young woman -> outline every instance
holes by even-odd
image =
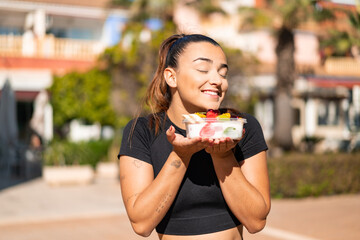
[[[122,195],[129,219],[134,230],[138,235],[149,236],[155,228],[161,240],[193,239],[220,240],[242,240],[243,225],[251,233],[255,233],[264,228],[270,205],[269,183],[266,160],[266,152],[267,148],[260,125],[254,117],[248,114],[242,114],[246,120],[244,137],[238,142],[229,138],[213,139],[199,137],[190,139],[186,137],[182,114],[207,111],[209,109],[219,109],[228,87],[227,76],[228,67],[226,57],[221,47],[211,38],[199,34],[185,35],[172,35],[162,43],[159,53],[159,66],[147,92],[147,101],[153,113],[146,117],[140,117],[133,120],[125,127],[119,155],[120,177]]]

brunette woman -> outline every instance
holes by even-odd
[[[220,45],[209,37],[198,34],[186,35],[172,35],[162,43],[159,53],[159,65],[147,93],[147,102],[153,111],[149,116],[135,118],[125,127],[119,155],[120,177],[122,195],[129,219],[134,230],[138,235],[149,236],[155,228],[160,239],[167,240],[187,239],[226,240],[242,240],[243,226],[251,233],[255,233],[264,228],[270,208],[269,184],[266,159],[267,146],[259,123],[253,116],[244,113],[247,122],[244,126],[245,134],[241,140],[233,140],[229,138],[212,139],[208,138],[187,138],[182,115],[206,111],[210,109],[219,109],[228,88],[227,74],[228,68],[226,57]]]

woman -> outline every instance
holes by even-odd
[[[264,226],[270,209],[269,185],[266,161],[266,152],[267,148],[260,125],[253,116],[246,114],[245,135],[239,142],[228,138],[215,139],[203,138],[186,138],[182,114],[207,111],[209,109],[218,109],[228,88],[227,75],[228,67],[225,55],[219,44],[212,39],[199,34],[185,35],[172,35],[162,43],[159,53],[159,65],[147,93],[147,101],[153,113],[146,117],[139,117],[132,121],[125,127],[119,156],[120,178],[122,194],[127,213],[134,231],[141,236],[149,236],[155,227],[160,239],[164,240],[191,239],[215,239],[234,240],[242,239],[243,225],[251,233],[259,232]]]

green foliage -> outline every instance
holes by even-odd
[[[140,106],[145,95],[147,87],[154,75],[158,62],[158,52],[162,41],[175,32],[175,25],[171,22],[166,22],[162,30],[150,32],[152,38],[148,41],[142,41],[140,36],[146,31],[142,23],[136,22],[132,22],[123,33],[123,37],[119,44],[105,50],[103,54],[100,57],[100,61],[104,63],[112,74],[112,91],[118,91],[120,94],[116,94],[112,102],[115,107],[115,110],[119,119],[121,119],[121,123],[125,123],[130,118],[132,118],[137,109],[136,108]]]
[[[134,0],[132,5],[131,8],[131,18],[132,22],[143,22],[151,18],[158,18],[165,21],[172,20],[173,11],[174,3],[176,1],[170,0]]]
[[[103,161],[107,161],[107,156],[109,147],[111,146],[112,140],[104,140],[84,142],[75,143],[73,142],[54,140],[47,147],[44,152],[43,158],[45,165],[55,166],[72,165],[90,165],[95,168],[98,162]]]
[[[329,30],[328,35],[320,41],[320,48],[323,49],[324,54],[325,53],[326,57],[331,56],[343,56],[347,55],[351,51],[352,41],[351,36],[346,32],[339,31],[333,30]]]
[[[254,114],[254,108],[259,99],[259,94],[253,89],[249,98],[245,98],[239,93],[239,89],[241,86],[240,82],[243,77],[252,75],[256,72],[258,67],[260,66],[258,60],[253,56],[248,54],[244,54],[241,50],[237,49],[228,48],[221,44],[227,58],[229,68],[228,77],[227,77],[229,84],[230,88],[227,93],[223,102],[222,106],[234,108],[240,111],[249,113]]]
[[[360,192],[360,153],[348,154],[343,153],[318,155],[314,154],[299,154],[293,153],[277,158],[272,158],[268,160],[271,196],[277,198],[299,198],[311,196],[331,195],[335,194],[356,193]]]
[[[129,7],[130,7],[133,1],[131,0],[113,0],[109,3],[113,6]]]
[[[243,20],[242,27],[243,30],[254,29],[269,27],[272,25],[272,20],[273,14],[270,12],[262,9],[246,7],[240,7],[239,9],[239,13],[242,17]]]
[[[219,13],[224,15],[226,14],[224,10],[220,7],[217,1],[211,0],[197,0],[187,3],[188,5],[192,6],[198,10],[200,14],[201,14],[206,17],[207,16],[214,13]]]
[[[267,8],[259,8],[261,9],[243,7],[239,8],[239,13],[243,15],[244,19],[244,24],[243,28],[248,29],[253,27],[258,28],[264,27],[268,27],[276,29],[281,29],[281,27],[285,27],[289,29],[294,29],[303,23],[313,20],[319,22],[329,20],[334,20],[334,16],[333,12],[327,9],[320,7],[315,1],[309,0],[290,0],[286,1],[267,1]]]
[[[357,12],[353,13],[354,12],[349,12],[347,13],[350,25],[351,25],[352,29],[350,36],[350,39],[353,45],[359,47],[360,47],[360,4],[357,9]]]
[[[51,101],[54,111],[54,124],[56,127],[60,127],[73,119],[81,119],[88,123],[93,123],[98,122],[103,125],[110,125],[114,126],[116,120],[114,112],[110,104],[109,99],[111,84],[109,76],[106,72],[95,69],[93,69],[85,73],[74,72],[61,76],[55,76],[54,81],[49,90],[51,94]]]

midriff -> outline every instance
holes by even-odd
[[[222,231],[208,234],[184,236],[182,235],[170,235],[158,234],[160,240],[220,240],[218,239],[225,240],[242,240],[243,227],[244,226],[240,225],[237,227]]]

